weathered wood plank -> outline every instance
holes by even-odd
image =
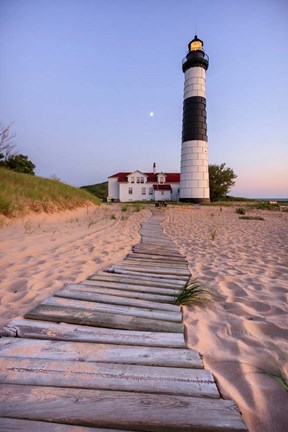
[[[144,432],[175,432],[179,431],[192,432],[223,432],[248,432],[233,401],[218,399],[198,398],[170,395],[144,394],[98,390],[88,390],[69,388],[56,388],[36,386],[6,385],[2,384],[0,395],[0,416],[5,417],[10,416],[13,412],[13,417],[18,418],[96,427],[126,429],[132,429]]]
[[[120,306],[112,304],[97,303],[93,301],[77,300],[67,298],[63,298],[52,296],[47,299],[41,303],[42,305],[68,307],[73,314],[73,309],[83,309],[87,311],[96,312],[100,312],[102,313],[123,315],[139,317],[150,318],[156,320],[162,320],[174,322],[182,322],[182,313],[180,312],[180,308],[178,305],[178,312],[174,311],[166,311],[154,309],[149,309],[139,308],[127,306]]]
[[[0,358],[5,356],[24,359],[31,358],[58,360],[64,361],[66,360],[75,361],[92,362],[111,363],[148,366],[188,368],[203,368],[199,353],[195,350],[170,348],[161,348],[137,346],[103,344],[60,341],[43,340],[12,338],[0,338]]]
[[[165,261],[163,262],[183,263],[187,265],[187,260],[183,257],[163,256],[155,254],[143,254],[134,252],[127,255],[127,258],[142,260],[153,260],[156,262],[160,262]]]
[[[122,275],[114,273],[102,272],[98,272],[98,273],[90,276],[87,280],[95,280],[103,282],[107,281],[118,283],[130,284],[134,285],[149,286],[163,288],[178,288],[183,286],[185,284],[180,280],[170,279],[151,277],[147,276],[138,274],[135,278],[135,274],[131,275]]]
[[[164,250],[159,248],[149,247],[142,245],[144,246],[138,247],[134,246],[132,249],[132,253],[134,254],[149,255],[150,257],[151,253],[153,256],[166,257],[169,259],[175,258],[176,259],[181,259],[185,258],[181,255],[168,250]]]
[[[146,265],[150,264],[153,265],[157,266],[158,265],[163,266],[168,266],[170,265],[174,267],[184,268],[188,269],[188,265],[187,262],[183,261],[173,261],[165,259],[165,257],[160,258],[160,254],[158,259],[154,258],[150,258],[150,256],[146,254],[146,258],[142,256],[145,254],[139,254],[140,256],[139,258],[136,253],[135,255],[132,254],[128,254],[124,259],[125,262],[130,262],[130,263],[134,262],[136,264],[144,263]]]
[[[27,338],[32,338],[50,340],[88,342],[114,344],[131,345],[153,347],[185,348],[185,342],[183,333],[176,333],[122,330],[117,329],[93,327],[82,325],[76,325],[64,323],[57,323],[28,319],[17,319],[12,321],[0,331],[0,336],[8,337]]]
[[[162,261],[163,262],[152,260],[147,260],[141,259],[141,261],[131,258],[126,258],[121,261],[122,262],[118,262],[114,265],[119,265],[140,266],[146,268],[159,268],[164,270],[169,269],[184,271],[186,271],[189,275],[190,273],[188,269],[187,263],[173,263],[169,262],[169,263]]]
[[[120,269],[121,270],[127,270],[132,271],[138,273],[150,273],[156,275],[163,275],[167,277],[171,275],[178,277],[190,277],[190,272],[186,269],[170,267],[153,266],[147,265],[140,263],[138,265],[134,264],[129,264],[129,262],[124,262],[122,263],[116,264],[109,267],[106,271],[111,271]]]
[[[169,321],[163,321],[155,319],[151,319],[142,317],[132,316],[102,312],[90,311],[86,309],[79,309],[66,307],[41,304],[33,309],[25,315],[25,318],[68,323],[118,329],[162,332],[175,333],[183,333],[183,326],[181,323]]]
[[[113,266],[113,269],[109,270],[108,268],[106,271],[112,273],[116,273],[126,275],[137,275],[140,273],[146,276],[146,277],[155,278],[162,279],[160,278],[170,279],[170,281],[179,280],[184,282],[185,283],[188,279],[189,281],[189,276],[179,275],[164,274],[158,273],[153,273],[152,270],[150,272],[146,271],[146,273],[144,270],[140,272],[137,270],[133,270],[128,268],[120,267]]]
[[[73,289],[66,287],[60,291],[55,294],[56,297],[60,297],[73,299],[77,299],[81,300],[107,304],[111,304],[123,306],[129,306],[141,308],[145,308],[169,311],[179,312],[179,306],[167,303],[162,303],[144,300],[140,300],[139,298],[133,298],[133,294],[134,293],[130,292],[130,297],[124,297],[113,295],[104,294],[100,294],[95,292]]]
[[[127,430],[112,429],[94,428],[82,426],[76,426],[64,424],[39,421],[35,421],[19,419],[8,418],[0,417],[0,432],[13,432],[11,431],[19,432],[95,432],[127,432]],[[128,430],[131,432],[131,429]]]
[[[5,357],[0,357],[0,383],[5,384],[14,384],[61,387],[68,387],[98,390],[96,389],[145,393],[171,394],[195,397],[216,398],[220,397],[211,372],[201,369],[145,366],[109,363],[75,361],[26,358]]]
[[[137,253],[159,255],[178,258],[183,258],[183,255],[179,253],[178,249],[166,248],[154,245],[152,245],[140,243],[141,244],[134,245],[132,248],[133,253]]]
[[[65,285],[65,288],[73,290],[103,294],[129,298],[138,299],[163,303],[173,303],[178,290],[167,290],[169,295],[165,295],[166,291],[165,289],[158,288],[157,294],[154,294],[154,291],[150,292],[148,287],[141,288],[141,286],[131,286],[134,288],[130,290],[131,285],[124,285],[111,284],[116,286],[111,288],[107,283],[100,283],[96,281],[92,281],[88,280],[81,284],[69,284]],[[162,289],[165,292],[162,295]],[[145,288],[148,288],[147,293]]]

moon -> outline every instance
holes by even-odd
[[[154,112],[150,112],[149,115],[150,117],[154,117]]]

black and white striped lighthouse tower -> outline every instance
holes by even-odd
[[[181,157],[180,192],[180,201],[198,203],[210,201],[209,187],[207,130],[206,117],[206,89],[205,78],[209,63],[209,58],[205,53],[203,47],[203,42],[195,35],[194,39],[188,44],[189,51],[183,62],[182,69],[185,74],[183,116],[182,142]]]

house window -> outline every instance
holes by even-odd
[[[153,188],[150,187],[149,190],[149,195],[153,195]]]
[[[133,193],[133,188],[131,187],[130,186],[128,191],[129,195],[132,195]]]
[[[146,189],[144,186],[142,189],[142,195],[146,195]]]
[[[131,177],[131,183],[135,183],[135,178],[133,177]]]
[[[164,176],[160,176],[159,179],[159,183],[164,183],[165,181],[165,180]]]
[[[144,177],[141,177],[141,183],[144,183]]]
[[[140,177],[137,177],[137,183],[140,183]]]
[[[164,191],[161,191],[161,195],[164,195]]]

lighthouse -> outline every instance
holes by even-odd
[[[201,203],[210,201],[209,186],[208,157],[207,125],[206,120],[206,70],[208,69],[209,59],[203,48],[203,42],[195,35],[194,39],[188,44],[188,55],[183,59],[182,69],[185,75],[183,113],[182,139],[181,158],[180,183],[180,201],[184,202]]]

